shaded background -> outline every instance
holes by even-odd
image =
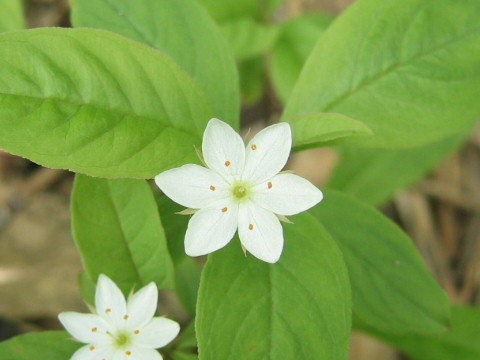
[[[69,199],[73,175],[65,171],[44,169],[23,159],[0,152],[0,340],[25,331],[60,328],[56,317],[59,312],[69,310],[86,311],[77,286],[77,278],[82,268],[78,252],[75,248],[70,230]],[[410,189],[398,192],[392,201],[384,207],[383,211],[397,221],[414,240],[429,268],[454,302],[479,304],[480,300],[480,175],[480,127],[477,127],[461,150],[440,164],[433,173]],[[321,187],[327,180],[339,157],[332,149],[323,148],[306,151],[292,156],[289,167]],[[69,26],[67,0],[27,0],[25,10],[28,27],[57,26]],[[352,337],[349,360],[391,360],[408,359],[395,351],[363,335],[356,334]],[[268,92],[260,102],[243,109],[242,128],[251,127],[253,132],[278,118],[280,107],[273,94]],[[346,8],[353,0],[287,0],[277,13],[278,20],[314,9],[336,14]],[[178,305],[172,293],[162,292],[160,311],[183,321],[188,321],[188,317]]]

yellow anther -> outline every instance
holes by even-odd
[[[95,346],[91,345],[89,348],[90,352],[91,351],[95,350]]]
[[[214,191],[216,189],[215,186],[211,185],[210,188],[210,190]]]
[[[253,230],[253,224],[249,224],[249,228],[248,226],[249,230]]]
[[[110,313],[112,310],[109,308],[108,307],[105,311],[105,313]]]
[[[252,150],[256,150],[257,148],[258,147],[254,144],[252,144],[251,147]]]
[[[134,334],[138,335],[140,332],[139,330],[136,330],[135,329]]]
[[[124,315],[123,318],[125,320],[126,320],[130,317],[128,315]]]
[[[227,166],[227,167],[231,164],[230,161],[226,160],[228,161],[225,161],[225,166]]]
[[[225,208],[222,208],[222,212],[226,212],[227,211],[227,207],[223,207]]]
[[[93,332],[97,332],[98,328],[97,330],[97,327],[95,327],[90,330]]]
[[[127,351],[125,352],[127,356],[130,356],[131,355],[131,351]]]
[[[268,189],[271,189],[273,185],[271,184],[273,183],[269,182],[268,182],[267,186],[268,184]]]

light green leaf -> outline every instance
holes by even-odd
[[[334,22],[320,39],[307,61],[283,114],[283,121],[299,114],[313,112],[330,112],[341,113],[363,122],[376,134],[371,137],[353,137],[341,141],[346,143],[371,147],[386,147],[397,148],[417,146],[430,143],[456,133],[474,120],[480,112],[478,97],[480,90],[480,28],[480,2],[476,0],[455,1],[447,0],[428,1],[418,0],[358,0]]]
[[[0,0],[0,32],[15,30],[19,30],[25,27],[25,19],[23,11],[23,0]]]
[[[196,1],[186,0],[124,0],[120,1],[108,0],[70,0],[72,7],[72,22],[75,27],[91,27],[109,30],[143,43],[164,52],[174,60],[189,74],[206,96],[210,103],[215,116],[229,123],[234,127],[238,129],[239,107],[239,93],[238,76],[233,56],[227,49],[227,44],[220,31],[208,14]]]
[[[442,334],[434,336],[397,336],[389,334],[381,333],[372,329],[365,328],[364,330],[398,348],[409,355],[416,360],[476,360],[480,359],[480,311],[477,307],[459,306],[452,306],[452,320],[450,329]]]
[[[300,74],[302,68],[306,60],[320,37],[332,20],[332,17],[324,14],[306,14],[282,24],[278,38],[273,48],[271,59],[271,66],[270,70],[273,85],[282,103],[286,102]]]
[[[266,88],[266,77],[264,65],[265,61],[263,57],[257,57],[246,60],[239,63],[240,83],[242,99],[247,106],[251,106],[261,100]]]
[[[134,284],[137,289],[152,281],[156,283],[159,288],[173,288],[173,266],[167,248],[165,236],[161,223],[154,198],[149,186],[144,180],[117,179],[113,180],[91,178],[83,175],[76,175],[72,197],[72,224],[75,240],[81,255],[85,269],[90,279],[95,281],[100,273],[105,274],[114,280],[124,293],[128,294]]]
[[[425,334],[439,333],[446,330],[449,323],[449,304],[446,295],[428,271],[421,258],[409,238],[392,222],[375,209],[348,196],[334,191],[326,191],[324,201],[310,211],[325,227],[341,249],[349,272],[352,287],[353,313],[359,320],[377,329],[398,334],[406,334],[410,333]]]
[[[114,34],[99,30],[46,28],[25,31],[0,34],[0,133],[0,147],[9,152],[26,157],[44,166],[56,168],[65,168],[95,176],[151,178],[163,170],[189,162],[197,161],[192,144],[199,144],[206,122],[213,116],[207,101],[188,75],[184,72],[168,57],[155,50]]]
[[[175,266],[175,281],[177,294],[180,301],[188,313],[193,317],[196,311],[197,295],[199,287],[201,271],[199,264],[192,258],[187,256],[183,258],[184,259]]]
[[[292,126],[293,140],[294,148],[297,150],[319,146],[323,143],[344,137],[355,136],[372,136],[371,130],[361,122],[341,114],[329,113],[311,113],[295,116],[289,120]]]
[[[87,273],[85,271],[78,275],[78,280],[80,291],[82,298],[86,303],[91,305],[94,306],[95,292],[96,288],[95,287],[95,282],[90,279]]]
[[[345,360],[350,329],[351,308],[349,282],[340,252],[324,228],[310,215],[302,214],[291,218],[295,224],[284,225],[285,245],[280,261],[273,265],[265,263],[248,254],[244,257],[237,237],[224,249],[210,256],[202,274],[197,311],[196,327],[200,358],[204,360],[217,359],[227,360],[240,359],[244,360],[255,359],[309,360],[314,359]]]
[[[38,359],[41,353],[41,359],[50,360],[64,360],[69,359],[78,348],[82,345],[72,340],[69,334],[63,331],[44,331],[46,332],[29,333],[15,337],[0,343],[0,358],[4,360],[27,360]]]
[[[244,60],[259,56],[266,53],[274,43],[278,33],[278,28],[271,25],[265,25],[255,21],[251,18],[246,17],[225,23],[222,27],[223,32],[231,47],[235,56],[239,60]]]
[[[465,141],[466,133],[462,133],[438,142],[417,148],[396,150],[380,149],[361,149],[345,148],[339,149],[341,158],[328,184],[332,188],[352,195],[373,206],[380,206],[387,202],[396,191],[411,185],[433,169],[441,160],[454,151]]]
[[[198,0],[207,10],[210,14],[217,22],[222,23],[243,17],[250,17],[258,19],[261,17],[263,2],[264,0],[215,0]]]

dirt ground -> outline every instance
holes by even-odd
[[[77,278],[82,269],[80,258],[75,248],[70,230],[69,199],[73,176],[69,172],[41,168],[23,159],[0,152],[0,340],[22,331],[60,328],[55,315],[64,310],[85,310],[77,285]],[[409,190],[400,192],[386,208],[413,238],[431,270],[452,299],[461,303],[479,303],[480,265],[480,128],[476,128],[464,148],[441,164],[433,174]],[[290,160],[290,167],[320,186],[325,183],[337,159],[335,153],[328,149],[316,149],[297,154]],[[28,27],[51,26],[68,26],[68,3],[64,0],[28,0],[26,9]],[[352,337],[349,360],[394,360],[407,359],[391,349],[363,335],[356,334]],[[315,8],[334,13],[342,11],[353,0],[289,0],[281,11],[292,14],[300,13],[305,9]],[[261,108],[248,109],[249,119],[244,119],[251,127],[260,126],[265,119]],[[321,157],[322,167],[311,168],[312,159]]]

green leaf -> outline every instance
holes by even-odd
[[[143,43],[164,52],[174,60],[189,74],[206,96],[210,103],[215,116],[231,124],[234,128],[238,128],[239,108],[239,93],[238,76],[233,56],[227,49],[227,44],[220,31],[205,10],[194,1],[188,0],[159,0],[155,1],[147,0],[124,0],[120,1],[102,0],[70,0],[72,7],[72,22],[75,27],[91,27],[109,30]]]
[[[232,49],[235,56],[238,60],[244,60],[256,57],[266,53],[274,43],[278,33],[278,28],[271,25],[264,25],[247,17],[234,20],[224,24],[222,27],[223,33],[227,39]]]
[[[257,57],[246,60],[239,63],[240,83],[242,99],[247,106],[251,106],[258,102],[262,97],[266,88],[266,77],[264,65],[265,61],[262,55],[261,57]]]
[[[324,201],[310,211],[322,223],[341,249],[349,272],[352,289],[353,307],[354,316],[366,324],[380,330],[400,334],[414,333],[421,334],[430,334],[445,331],[449,323],[449,303],[445,294],[429,272],[409,238],[392,222],[375,209],[348,196],[334,191],[326,191]]]
[[[144,180],[117,179],[113,180],[92,178],[77,174],[74,184],[71,203],[72,211],[72,224],[75,240],[82,257],[83,263],[89,278],[95,281],[99,274],[103,273],[113,279],[126,295],[135,284],[137,289],[153,281],[161,288],[173,288],[173,267],[167,248],[165,236],[161,223],[154,198],[149,186]]]
[[[201,271],[199,265],[192,257],[184,257],[182,261],[175,266],[175,281],[177,294],[180,301],[188,313],[193,317],[196,311],[197,295],[199,287]]]
[[[78,277],[78,281],[81,295],[82,295],[82,299],[87,303],[93,306],[94,306],[95,292],[96,288],[95,286],[95,282],[91,280],[86,272],[82,272]]]
[[[479,340],[480,326],[480,311],[477,307],[459,306],[452,306],[452,320],[450,329],[445,333],[435,336],[398,336],[383,333],[367,328],[364,330],[381,339],[402,350],[416,360],[476,360],[480,359],[480,344]]]
[[[23,29],[25,26],[25,20],[23,10],[23,4],[22,0],[0,0],[0,32]]]
[[[330,112],[341,113],[363,122],[376,134],[371,137],[353,137],[341,141],[359,146],[401,148],[427,144],[457,133],[476,118],[480,112],[478,97],[480,90],[480,28],[478,20],[480,16],[480,2],[476,0],[455,1],[447,0],[430,1],[414,0],[399,1],[395,0],[359,0],[347,9],[329,28],[316,45],[304,68],[284,111],[283,120],[302,113],[319,112]]]
[[[258,19],[261,17],[263,2],[265,0],[202,0],[198,0],[207,10],[210,14],[217,22],[222,23],[243,17],[250,17]]]
[[[396,150],[380,149],[363,149],[343,148],[339,150],[341,158],[327,186],[332,188],[350,194],[373,206],[379,206],[387,202],[396,191],[411,185],[433,169],[441,160],[454,151],[465,141],[467,134],[462,133],[438,142],[417,148]]]
[[[341,114],[329,113],[312,113],[295,116],[289,120],[292,126],[293,140],[294,148],[297,150],[319,146],[323,143],[344,137],[372,135],[371,130],[361,122]]]
[[[184,72],[168,57],[150,48],[114,34],[99,30],[46,28],[25,31],[0,34],[0,129],[0,147],[9,152],[26,157],[44,166],[55,168],[65,168],[95,176],[151,178],[163,170],[189,162],[197,161],[192,144],[199,144],[206,122],[213,116],[207,101],[188,75]]]
[[[237,237],[224,249],[210,256],[202,274],[197,311],[196,327],[200,359],[244,360],[255,359],[309,360],[314,359],[345,360],[347,351],[351,316],[350,289],[347,274],[340,252],[324,228],[310,215],[302,214],[291,218],[295,224],[284,225],[285,245],[280,261],[272,265],[262,262],[249,254],[245,257],[240,247]]]
[[[71,340],[70,335],[63,331],[44,331],[46,332],[30,333],[18,336],[2,342],[0,342],[0,358],[6,360],[27,360],[38,359],[41,353],[41,359],[50,360],[64,360],[69,359],[72,355],[81,345]]]
[[[300,74],[302,68],[306,60],[313,49],[317,41],[328,26],[332,20],[332,17],[324,14],[306,14],[282,24],[278,38],[273,48],[271,59],[271,76],[273,85],[282,103],[286,103],[295,84]]]

